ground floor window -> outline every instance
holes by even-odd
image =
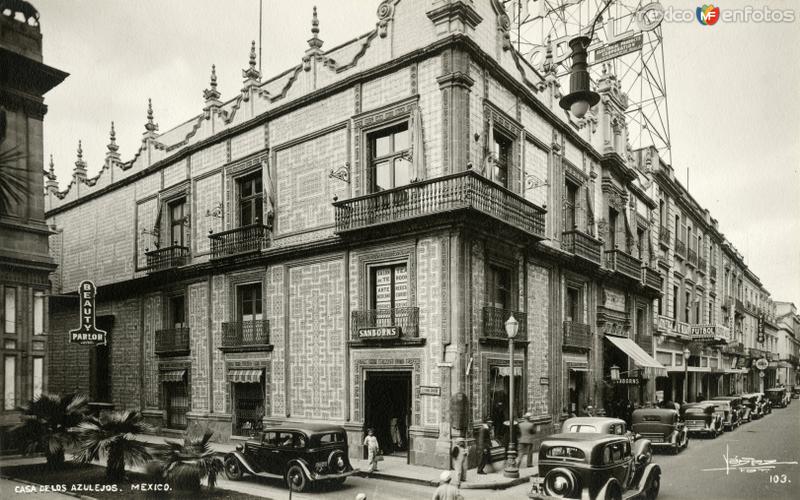
[[[167,417],[167,427],[171,429],[186,429],[187,425],[187,421],[186,414],[189,410],[189,400],[186,382],[165,382],[164,387]]]
[[[264,386],[259,383],[233,383],[233,399],[234,425],[233,434],[243,436],[252,436],[263,428],[262,421],[265,411]]]

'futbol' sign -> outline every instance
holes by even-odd
[[[95,305],[96,288],[92,281],[85,280],[79,285],[80,328],[74,330],[70,330],[70,342],[82,345],[107,345],[107,332],[96,328],[95,323],[96,316],[95,315],[96,310]]]

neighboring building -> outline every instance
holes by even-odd
[[[47,357],[48,329],[47,315],[50,286],[48,276],[56,268],[48,252],[49,229],[44,218],[42,127],[47,108],[43,101],[43,95],[64,80],[67,74],[42,63],[42,39],[36,10],[29,3],[0,1],[0,122],[0,153],[3,173],[18,180],[18,187],[0,209],[0,326],[2,330],[2,352],[3,370],[0,382],[3,393],[3,404],[0,410],[0,430],[19,422],[16,406],[48,389]]]
[[[629,150],[625,120],[626,98],[613,74],[607,72],[597,84],[602,102],[577,123],[558,107],[561,90],[551,66],[540,75],[509,44],[508,18],[496,0],[385,0],[379,3],[375,30],[325,52],[315,11],[309,45],[296,67],[262,82],[252,47],[242,89],[223,103],[213,70],[202,113],[160,135],[150,106],[141,146],[131,161],[121,162],[112,127],[105,163],[96,177],[88,178],[80,147],[71,184],[63,193],[54,182],[48,185],[47,219],[57,232],[50,239],[58,269],[51,277],[61,295],[49,312],[54,335],[49,351],[54,391],[84,390],[96,401],[141,410],[164,433],[211,427],[222,441],[267,423],[322,420],[346,426],[354,455],[359,453],[365,427],[374,426],[382,443],[389,443],[389,422],[396,418],[410,462],[448,468],[452,438],[471,433],[481,420],[492,419],[499,435],[508,416],[510,380],[514,376],[516,412],[532,411],[542,437],[588,405],[623,415],[622,401],[650,402],[668,370],[651,357],[659,352],[653,337],[657,303],[664,273],[677,271],[676,256],[659,259],[659,176],[671,177],[670,168],[651,155],[649,163]],[[109,332],[108,347],[69,345],[67,333],[77,322],[76,286],[88,278],[98,286],[98,327]],[[676,182],[670,192],[686,198],[687,215],[711,238],[691,244],[695,252],[716,237],[713,265],[703,257],[683,266],[723,268],[722,235]],[[725,361],[719,353],[697,351],[697,368],[723,369]],[[505,323],[512,314],[519,324],[513,368],[510,361]],[[704,300],[723,296],[719,279],[697,278]],[[718,300],[701,314],[727,339]]]
[[[795,305],[790,302],[783,302],[775,301],[775,307],[776,321],[778,328],[777,336],[778,340],[776,367],[777,375],[776,384],[783,384],[790,387],[800,385],[800,339],[800,316]]]

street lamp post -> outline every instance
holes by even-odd
[[[504,477],[515,478],[519,478],[519,470],[516,461],[517,456],[516,439],[514,424],[515,393],[514,386],[514,339],[518,332],[519,324],[512,314],[505,323],[505,328],[509,341],[509,363],[510,367],[509,390],[509,442],[505,467],[504,472]]]
[[[690,350],[686,347],[683,352],[684,368],[683,394],[683,398],[685,403],[689,402],[688,401],[688,361],[691,354]]]

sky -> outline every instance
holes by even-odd
[[[765,5],[773,9],[794,9],[797,20],[792,23],[719,22],[709,27],[696,22],[663,24],[667,92],[672,146],[672,163],[681,182],[686,184],[688,167],[690,193],[719,221],[720,229],[744,255],[748,266],[758,275],[775,300],[800,302],[800,70],[796,48],[800,46],[800,4],[793,0],[732,0],[716,3],[722,9]],[[63,190],[69,180],[76,157],[77,142],[81,138],[90,176],[96,175],[104,159],[110,123],[113,119],[123,161],[129,160],[138,148],[146,119],[147,98],[152,98],[155,120],[163,132],[202,112],[202,90],[208,87],[211,64],[215,64],[223,101],[233,97],[241,87],[241,71],[247,64],[251,40],[258,40],[258,0],[136,0],[33,0],[41,15],[45,62],[71,74],[64,82],[45,96],[49,108],[44,127],[44,153],[54,157],[55,170]],[[323,49],[332,48],[374,28],[379,0],[264,0],[262,73],[267,78],[298,64],[306,48],[313,4],[318,6]],[[662,4],[694,10],[701,2],[685,0],[664,0]]]

